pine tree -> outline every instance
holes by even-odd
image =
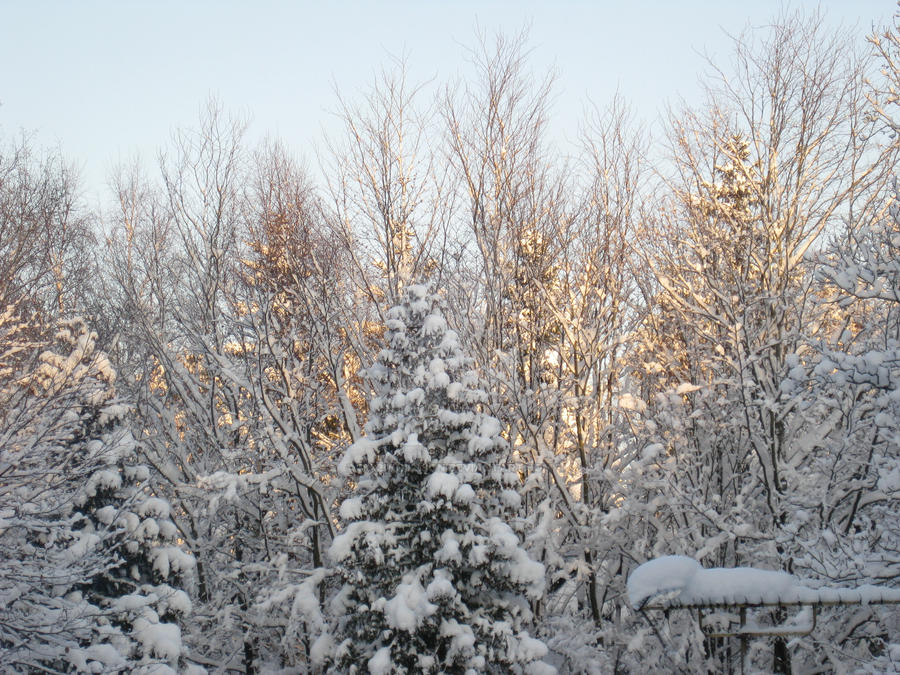
[[[121,420],[126,408],[115,398],[114,373],[105,354],[95,349],[96,335],[80,320],[62,322],[53,338],[34,327],[35,321],[21,322],[10,309],[0,317],[0,387],[4,413],[0,423],[0,472],[4,477],[0,499],[0,662],[15,672],[47,671],[138,672],[146,667],[162,674],[165,662],[177,668],[183,650],[178,626],[160,620],[189,610],[187,595],[166,585],[142,585],[141,566],[155,568],[159,577],[174,566],[187,571],[193,559],[176,546],[162,547],[154,545],[161,534],[174,538],[174,527],[164,519],[166,504],[143,493],[139,484],[147,475],[134,461],[134,439],[122,429]]]
[[[138,444],[125,421],[128,408],[117,396],[114,386],[115,375],[104,354],[94,352],[92,344],[94,336],[78,321],[73,334],[65,334],[71,341],[86,342],[85,356],[94,371],[95,392],[83,418],[82,442],[73,448],[77,452],[81,447],[99,449],[100,466],[78,490],[74,502],[82,518],[80,532],[101,537],[108,561],[104,570],[81,585],[80,592],[90,603],[103,611],[103,619],[119,634],[112,640],[132,670],[153,664],[155,673],[162,672],[160,662],[184,669],[180,621],[191,611],[191,600],[181,587],[188,582],[195,566],[195,559],[178,545],[178,531],[170,516],[170,503],[148,491],[150,469],[139,461]]]
[[[554,672],[539,660],[547,653],[544,644],[528,634],[526,627],[532,618],[529,603],[543,594],[544,566],[530,559],[505,518],[520,505],[516,476],[503,462],[506,446],[499,421],[480,410],[486,396],[440,310],[438,298],[421,286],[409,286],[402,303],[387,314],[386,346],[368,373],[375,390],[365,437],[348,448],[339,469],[352,480],[353,493],[343,501],[340,512],[347,525],[329,551],[343,586],[334,601],[340,642],[333,648],[333,667],[338,671],[381,673]]]

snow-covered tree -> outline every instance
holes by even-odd
[[[826,234],[860,212],[867,198],[883,189],[887,176],[872,116],[866,111],[865,86],[866,59],[839,34],[824,29],[819,16],[782,18],[767,30],[746,34],[736,42],[736,73],[722,71],[709,84],[709,106],[701,112],[686,110],[673,121],[673,200],[659,208],[660,244],[647,261],[654,274],[646,334],[638,359],[648,423],[643,429],[642,478],[622,505],[634,513],[635,528],[658,525],[647,532],[648,556],[681,552],[716,565],[755,564],[794,571],[799,563],[789,543],[796,532],[796,495],[812,486],[800,469],[817,449],[798,412],[798,392],[782,385],[794,366],[809,355],[808,338],[829,332],[833,318],[820,302],[813,281],[810,253],[823,245]],[[779,672],[789,671],[791,655],[786,640],[775,639],[770,667]],[[727,669],[728,651],[698,644],[695,649],[721,661],[712,668]]]
[[[134,672],[145,668],[186,668],[180,628],[174,620],[191,609],[185,593],[164,583],[170,571],[189,571],[194,559],[175,545],[175,527],[167,517],[167,505],[140,490],[147,471],[135,463],[134,440],[120,422],[126,408],[116,399],[114,372],[106,355],[95,349],[96,336],[80,319],[61,323],[55,335],[42,337],[34,317],[28,326],[7,309],[0,322],[3,414],[0,443],[0,472],[4,477],[0,495],[0,592],[4,600],[0,614],[0,660],[14,670]]]
[[[120,209],[112,232],[113,284],[120,306],[120,353],[127,361],[128,385],[137,408],[133,429],[154,490],[170,501],[173,521],[197,561],[192,600],[195,609],[186,639],[207,664],[253,672],[297,665],[305,646],[286,641],[283,615],[259,611],[258,601],[276,597],[302,573],[322,564],[334,528],[329,509],[335,494],[321,478],[334,473],[336,448],[359,432],[354,405],[362,398],[354,389],[358,361],[348,356],[342,264],[328,227],[322,227],[315,193],[297,164],[277,145],[264,146],[252,157],[242,143],[242,126],[211,104],[198,131],[178,133],[170,160],[162,165],[162,186],[125,174],[119,184]]]
[[[128,659],[130,669],[142,664],[169,663],[177,672],[189,668],[184,659],[187,649],[182,640],[182,625],[193,608],[186,589],[194,578],[195,558],[178,544],[179,533],[170,516],[171,507],[167,501],[148,492],[149,468],[139,462],[137,443],[123,417],[124,407],[112,400],[105,410],[109,427],[95,442],[105,445],[104,464],[84,485],[76,501],[85,520],[84,532],[103,534],[105,547],[110,551],[110,561],[105,571],[92,578],[79,588],[83,597],[103,610],[108,619],[124,636],[116,641]]]
[[[498,421],[480,410],[486,398],[454,332],[448,329],[436,296],[415,284],[406,290],[403,303],[388,311],[386,346],[368,373],[375,391],[364,436],[347,450],[339,470],[351,480],[352,489],[339,508],[346,527],[335,539],[329,553],[343,585],[331,604],[338,617],[335,642],[327,652],[335,671],[382,673],[544,672],[553,670],[541,661],[547,650],[543,643],[529,635],[530,602],[542,596],[544,567],[530,559],[506,518],[519,507],[518,478],[505,464],[507,449]]]
[[[789,525],[781,544],[805,575],[833,584],[872,584],[896,586],[900,580],[900,480],[900,404],[900,212],[896,182],[892,189],[874,193],[867,209],[860,209],[818,258],[820,305],[832,316],[831,329],[810,336],[807,354],[793,357],[782,388],[798,398],[807,452],[793,470]],[[853,613],[837,612],[825,613],[822,630],[798,643],[805,662],[820,669],[841,669],[848,663],[870,661],[867,672],[885,672],[896,669],[896,645],[889,644],[898,629],[895,613],[874,608]],[[900,81],[900,27],[895,16],[894,26],[871,38],[885,76],[873,86],[869,99],[878,118],[887,125],[882,161],[893,170],[900,145],[896,134],[897,92]]]

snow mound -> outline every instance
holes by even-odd
[[[176,624],[164,623],[160,622],[158,616],[151,610],[145,610],[145,614],[137,618],[133,625],[134,634],[141,643],[145,654],[175,663],[182,651],[182,645],[180,628]]]
[[[744,567],[703,569],[695,560],[682,556],[666,556],[645,563],[634,570],[628,579],[627,588],[630,604],[636,609],[640,609],[652,602],[657,607],[709,606],[747,604],[788,605],[837,604],[846,605],[890,604],[900,603],[900,589],[869,585],[847,588],[814,588],[804,585],[789,573]]]
[[[391,672],[393,667],[390,655],[390,647],[381,647],[368,662],[369,673],[372,675],[387,675]]]
[[[395,596],[384,604],[383,611],[389,625],[397,630],[412,633],[416,631],[426,617],[430,616],[438,610],[438,606],[428,602],[426,591],[417,580],[406,583],[400,583]]]

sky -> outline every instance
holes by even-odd
[[[528,29],[529,63],[535,73],[556,72],[550,129],[556,139],[573,139],[588,102],[604,106],[618,91],[641,119],[652,125],[669,102],[699,100],[698,77],[705,68],[703,53],[718,61],[730,57],[730,34],[770,22],[784,8],[824,8],[828,23],[855,26],[860,36],[889,21],[896,7],[893,0],[827,0],[820,3],[765,0],[571,0],[395,1],[331,1],[135,0],[97,1],[0,0],[0,144],[24,130],[39,147],[57,147],[79,167],[86,193],[99,201],[116,166],[137,156],[152,163],[175,129],[196,127],[200,105],[215,95],[227,110],[250,118],[250,139],[269,135],[281,138],[290,149],[313,164],[323,133],[337,133],[337,90],[350,102],[362,96],[379,71],[404,56],[411,81],[443,83],[465,77],[470,69],[469,50],[477,45],[477,33],[514,35]]]

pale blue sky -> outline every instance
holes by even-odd
[[[553,110],[552,132],[560,138],[572,137],[588,98],[603,105],[618,89],[641,117],[651,122],[674,97],[696,98],[696,79],[703,67],[702,51],[727,59],[731,49],[723,30],[737,33],[748,24],[763,25],[779,12],[782,1],[676,0],[517,1],[239,2],[228,0],[82,1],[0,0],[0,139],[26,129],[40,146],[56,145],[81,167],[86,189],[96,196],[115,164],[138,153],[151,162],[174,128],[195,125],[200,103],[213,93],[230,109],[252,115],[252,137],[268,133],[281,137],[291,149],[313,161],[313,145],[325,130],[334,131],[335,83],[350,101],[372,81],[375,72],[395,55],[407,54],[411,79],[445,81],[467,72],[467,48],[475,45],[475,28],[513,33],[530,24],[531,65],[539,72],[554,66],[558,74]],[[892,17],[894,0],[832,0],[821,3],[831,23],[857,24],[860,36]],[[818,3],[794,3],[791,7],[815,7]]]

